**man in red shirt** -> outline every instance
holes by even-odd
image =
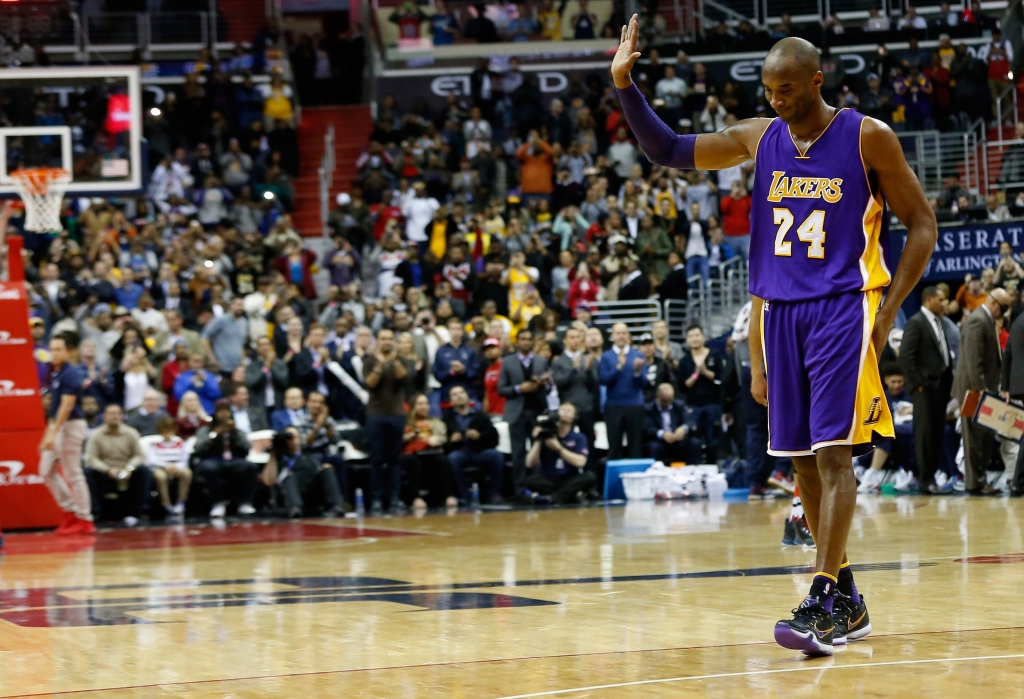
[[[503,415],[506,398],[500,395],[497,389],[501,367],[502,352],[500,339],[493,337],[488,337],[483,341],[483,346],[486,363],[486,369],[484,375],[484,412],[491,415]]]
[[[750,238],[750,219],[752,204],[752,200],[741,181],[734,181],[729,194],[720,200],[720,209],[722,216],[723,231],[726,237],[726,241],[738,255],[748,261]]]

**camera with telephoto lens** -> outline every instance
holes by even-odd
[[[543,413],[537,416],[535,423],[537,427],[542,428],[535,439],[544,440],[557,436],[557,420],[549,413]]]

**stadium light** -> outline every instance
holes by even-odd
[[[274,199],[274,193],[270,191],[266,191],[263,195],[266,200],[270,200]]]
[[[161,110],[157,107],[152,107],[150,110],[150,114],[154,117],[158,117],[162,114]]]

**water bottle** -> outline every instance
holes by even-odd
[[[480,505],[480,494],[479,487],[477,483],[473,483],[471,487],[471,507],[474,509],[479,509]]]
[[[365,505],[363,491],[361,488],[357,488],[355,492],[355,509],[357,516],[361,517],[365,515]]]

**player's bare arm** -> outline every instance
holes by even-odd
[[[771,120],[762,118],[744,120],[721,132],[697,135],[678,135],[654,113],[633,83],[630,72],[640,54],[637,50],[638,31],[637,15],[633,15],[628,24],[622,28],[620,45],[614,57],[611,69],[614,84],[618,91],[625,115],[646,157],[655,164],[682,169],[718,170],[738,165],[753,159],[759,141]]]
[[[890,209],[907,229],[907,241],[884,302],[877,315],[872,337],[876,353],[880,354],[886,343],[888,335],[900,307],[923,275],[937,240],[937,221],[917,178],[907,162],[895,133],[883,123],[870,118],[865,120],[862,135],[862,150],[873,184],[879,188]]]

